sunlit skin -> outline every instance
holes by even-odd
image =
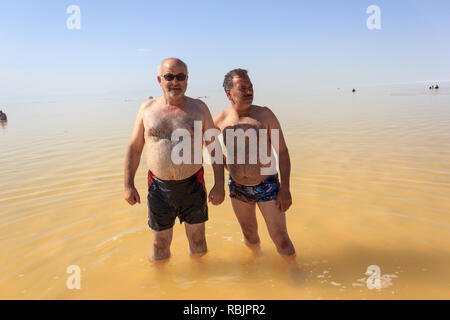
[[[125,183],[124,198],[131,206],[140,202],[140,196],[134,184],[134,178],[144,146],[146,147],[146,158],[147,166],[157,178],[164,180],[182,180],[192,176],[201,168],[203,164],[174,164],[171,159],[171,151],[176,143],[170,140],[172,132],[177,129],[186,129],[191,132],[195,121],[202,121],[203,131],[214,127],[213,119],[206,104],[199,100],[185,96],[188,77],[182,81],[175,79],[168,81],[163,76],[169,74],[176,75],[182,73],[187,74],[187,70],[178,59],[172,58],[163,61],[159,66],[157,80],[161,87],[163,93],[161,97],[145,102],[139,110],[131,138],[127,148],[125,163]],[[184,222],[191,254],[204,254],[207,250],[205,235],[205,223],[191,224]],[[162,260],[170,257],[170,250],[173,228],[161,231],[153,231],[153,248],[150,260]],[[218,205],[224,201],[224,170],[223,165],[213,164],[215,183],[208,196],[208,200],[214,205]],[[192,145],[195,139],[191,139]]]
[[[252,105],[254,94],[252,81],[246,77],[233,76],[233,89],[227,89],[226,94],[231,104],[229,108],[219,113],[214,119],[214,124],[225,134],[226,128],[241,128],[245,130],[249,128],[257,129],[268,129],[268,138],[270,142],[270,129],[279,129],[279,165],[281,180],[280,188],[276,200],[257,203],[264,217],[269,233],[277,248],[278,252],[284,256],[295,256],[295,249],[288,235],[286,226],[285,213],[293,203],[290,191],[290,160],[288,151],[278,119],[269,108]],[[257,224],[255,211],[256,203],[248,203],[232,198],[231,201],[238,220],[241,226],[244,237],[244,241],[249,247],[253,248],[258,245],[260,241],[257,230]],[[235,160],[233,164],[228,164],[227,168],[236,183],[244,185],[256,185],[262,182],[267,176],[260,175],[261,164],[236,164]],[[247,154],[250,148],[246,148]]]

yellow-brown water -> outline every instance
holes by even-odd
[[[143,160],[135,179],[142,201],[142,205],[131,207],[123,200],[123,164],[125,147],[141,100],[103,99],[64,101],[18,102],[9,104],[7,111],[9,122],[0,126],[0,298],[5,299],[276,299],[449,299],[450,290],[450,90],[444,87],[439,92],[401,87],[362,90],[353,95],[347,90],[330,90],[325,93],[300,93],[297,100],[281,101],[271,97],[258,97],[256,103],[271,106],[282,124],[290,151],[292,165],[291,182],[293,205],[287,214],[288,230],[297,252],[297,266],[285,262],[277,253],[269,238],[263,219],[258,211],[259,230],[262,242],[260,255],[255,255],[242,243],[240,230],[231,208],[229,198],[219,207],[210,206],[210,219],[207,223],[208,253],[199,259],[189,257],[183,225],[175,224],[171,258],[166,264],[156,265],[148,261],[151,244],[151,231],[147,228],[146,187],[146,168]],[[365,282],[368,265],[379,265],[382,274],[396,275],[391,286],[380,290],[369,290]],[[66,285],[69,265],[78,265],[81,270],[81,290],[69,290]],[[224,99],[205,99],[214,115],[224,105]],[[207,189],[212,187],[212,169],[205,165]]]

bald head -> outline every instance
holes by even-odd
[[[176,66],[180,66],[184,68],[186,73],[187,74],[188,74],[188,70],[187,66],[181,59],[175,58],[167,58],[160,63],[158,67],[158,75],[162,75],[164,71],[165,68],[170,68]]]

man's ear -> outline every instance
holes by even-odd
[[[228,98],[229,99],[231,100],[231,95],[230,91],[232,91],[230,89],[226,89],[225,91]]]
[[[160,76],[157,76],[157,80],[159,84],[161,84],[161,80],[162,80]]]

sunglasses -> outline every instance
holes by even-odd
[[[176,75],[169,73],[161,76],[167,81],[172,81],[176,78],[179,81],[184,81],[186,79],[187,75],[183,73],[176,74]]]

